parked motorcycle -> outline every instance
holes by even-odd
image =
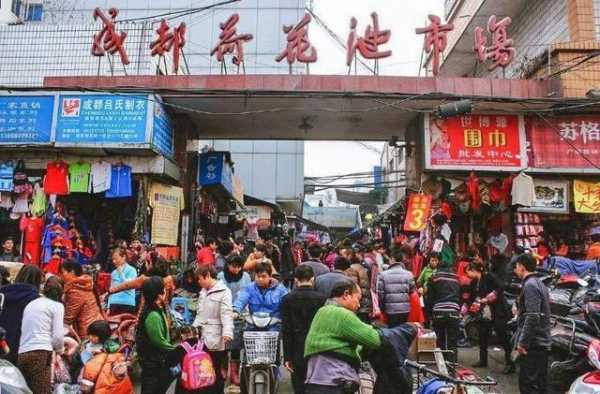
[[[241,365],[240,388],[242,394],[273,394],[277,392],[278,386],[277,371],[279,363],[278,360],[279,354],[278,350],[279,346],[279,331],[277,328],[281,322],[279,318],[271,316],[267,313],[257,313],[246,316],[246,322],[249,328],[243,332],[243,338],[244,346],[241,353]]]

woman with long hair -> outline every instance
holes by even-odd
[[[172,380],[167,362],[167,353],[176,348],[171,342],[170,323],[165,310],[165,290],[163,281],[160,277],[154,276],[146,280],[141,288],[144,300],[144,307],[140,316],[136,334],[136,340],[142,375],[141,381],[142,385],[141,394],[164,394],[170,385]]]

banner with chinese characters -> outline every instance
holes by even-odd
[[[204,187],[217,185],[221,185],[229,194],[233,194],[233,183],[231,166],[226,152],[218,152],[215,151],[211,152],[200,154],[198,173],[198,184]]]
[[[529,166],[536,169],[559,170],[563,172],[578,172],[582,169],[594,169],[594,165],[600,167],[600,115],[575,115],[571,116],[562,116],[544,119],[537,116],[528,116],[525,121],[527,137],[530,148],[528,153],[529,159]]]
[[[575,180],[573,184],[575,212],[584,213],[596,214],[600,213],[600,183],[592,182],[587,182],[579,180]]]
[[[52,124],[54,111],[55,95],[38,95],[24,96],[0,95],[0,145],[5,144],[9,145],[24,144],[50,144],[51,140]]]
[[[468,170],[511,171],[519,170],[526,167],[526,148],[523,118],[516,115],[494,115],[473,114],[443,119],[430,116],[425,116],[425,157],[427,169]]]
[[[151,240],[152,244],[174,246],[178,245],[178,237],[180,213],[184,208],[184,197],[182,188],[158,183],[153,183],[149,192],[149,204],[152,209],[152,223]]]
[[[534,181],[535,195],[535,199],[531,207],[518,209],[522,212],[557,213],[569,213],[569,181],[542,179],[535,178]]]
[[[415,232],[420,232],[425,228],[430,214],[432,203],[432,196],[425,194],[412,194],[409,198],[404,226],[404,231]]]

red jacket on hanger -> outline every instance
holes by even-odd
[[[34,264],[39,266],[41,261],[41,243],[45,222],[43,217],[34,217],[22,216],[20,223],[20,229],[23,233],[24,238],[23,261],[24,264]]]
[[[69,194],[68,179],[68,164],[63,161],[54,161],[47,164],[47,171],[43,183],[44,192],[49,195],[51,194],[64,195]]]

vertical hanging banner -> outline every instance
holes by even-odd
[[[524,121],[522,116],[512,115],[492,115],[472,114],[443,119],[430,116],[425,116],[425,156],[427,169],[458,170],[516,171],[526,167],[526,147]]]
[[[432,196],[425,194],[412,194],[409,198],[407,206],[406,215],[404,226],[404,231],[415,232],[420,232],[425,228],[431,211],[432,203]]]

